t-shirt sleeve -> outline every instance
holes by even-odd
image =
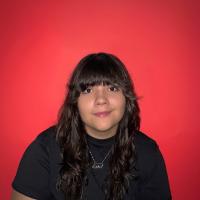
[[[141,196],[140,197],[141,200],[147,200],[145,199],[152,200],[170,200],[172,199],[170,190],[169,183],[168,179],[167,172],[164,160],[162,155],[157,144],[155,143],[154,143],[151,154],[152,154],[152,157],[150,158],[152,163],[151,164],[149,168],[149,172],[145,180],[143,181],[140,193]],[[148,164],[146,167],[148,168]]]
[[[28,147],[23,155],[18,168],[17,173],[13,181],[12,186],[15,190],[29,197],[37,199],[44,199],[48,196],[49,188],[48,190],[49,184],[49,156],[48,149],[44,143],[42,142],[37,138],[37,139],[32,142]]]

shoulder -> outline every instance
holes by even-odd
[[[51,156],[52,152],[54,152],[53,155],[56,151],[57,152],[58,145],[56,141],[56,126],[52,126],[40,132],[35,139],[29,146],[27,150],[30,149],[34,152],[38,154],[40,153],[41,154],[48,156],[48,157]]]
[[[141,190],[140,196],[139,199],[171,199],[171,196],[167,172],[164,160],[159,148],[159,147],[156,141],[148,136],[144,133],[137,131],[134,138],[136,155],[136,169],[138,173],[139,177],[139,183]]]
[[[56,142],[56,126],[51,126],[46,129],[38,133],[36,137],[32,142],[31,145],[42,146],[47,148],[51,146],[53,142]]]
[[[144,133],[140,131],[136,131],[134,135],[134,141],[137,149],[138,148],[140,150],[146,151],[151,150],[149,151],[154,150],[158,147],[158,146],[155,140]]]
[[[134,134],[134,142],[136,150],[136,154],[137,152],[138,156],[141,156],[147,158],[151,158],[152,160],[152,157],[156,155],[159,149],[157,142],[153,139],[144,133],[140,131],[136,131]]]
[[[52,144],[56,143],[55,142],[55,127],[51,127],[41,132],[32,143],[28,146],[23,155],[22,158],[18,167],[17,173],[13,181],[12,185],[15,190],[25,195],[35,199],[46,199],[48,198],[46,197],[50,195],[48,190],[49,184],[49,180],[51,168],[51,164],[54,160],[53,161],[52,153],[55,148],[52,148]]]
[[[138,167],[140,171],[142,176],[150,176],[150,175],[155,168],[159,165],[162,167],[160,164],[163,162],[163,158],[158,145],[156,141],[144,133],[140,131],[136,131],[134,139],[136,151],[136,156],[138,164]]]
[[[52,144],[56,143],[56,139],[55,134],[56,136],[55,126],[52,126],[48,128],[39,133],[35,139],[31,142],[25,151],[23,157],[28,157],[29,155],[30,159],[32,159],[34,154],[34,157],[43,156],[41,157],[48,156],[49,152],[52,147]]]
[[[22,158],[22,162],[25,160],[30,163],[30,161],[36,160],[47,160],[51,154],[54,148],[55,150],[56,140],[56,131],[55,126],[52,126],[48,128],[39,133],[35,139],[29,144],[24,153]]]
[[[55,140],[56,136],[56,126],[52,126],[48,128],[39,133],[35,140],[36,141],[42,144],[47,144],[53,140]]]

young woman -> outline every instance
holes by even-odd
[[[116,56],[105,53],[98,53],[86,56],[79,62],[74,71],[69,82],[67,93],[64,103],[60,110],[59,117],[57,124],[42,132],[31,144],[25,152],[21,161],[15,178],[12,185],[13,189],[12,200],[29,200],[33,199],[46,200],[140,200],[169,200],[171,197],[166,169],[163,158],[155,141],[139,131],[140,126],[139,107],[137,102],[137,98],[132,81],[124,65]]]

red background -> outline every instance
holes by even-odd
[[[200,102],[199,87],[199,59],[197,59],[199,42],[199,18],[200,18],[198,1],[180,0],[167,1],[161,0],[134,0],[122,0],[102,1],[86,0],[82,1],[62,0],[49,1],[37,0],[33,1],[29,0],[9,1],[1,1],[0,17],[1,21],[0,44],[1,48],[0,55],[0,86],[1,96],[0,101],[1,109],[1,135],[0,148],[1,152],[0,169],[0,199],[9,199],[12,181],[22,154],[29,143],[44,129],[56,122],[57,112],[64,98],[65,90],[65,84],[73,68],[82,57],[89,53],[103,51],[115,54],[125,63],[134,81],[138,95],[143,97],[139,103],[141,108],[142,124],[141,130],[156,139],[164,156],[168,171],[172,193],[175,200],[181,200],[185,199],[194,200],[199,199],[199,188],[198,184],[200,177],[199,171],[200,167],[199,160],[199,146],[200,132],[198,110]]]

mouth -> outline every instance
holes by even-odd
[[[103,118],[101,117],[106,117],[112,112],[110,111],[103,111],[105,112],[100,112],[94,113],[95,116],[99,117]]]

